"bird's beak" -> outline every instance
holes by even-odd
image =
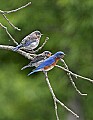
[[[64,56],[66,55],[65,53]]]
[[[62,58],[66,55],[65,54],[60,57]]]

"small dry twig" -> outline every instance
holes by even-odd
[[[50,37],[46,37],[46,38],[42,45],[36,50],[31,53],[36,53],[44,47],[47,42],[49,38]]]
[[[71,74],[68,72],[67,75],[68,75],[71,82],[73,86],[78,93],[78,94],[84,96],[88,94],[81,93],[79,89],[77,87],[75,83],[72,78]],[[65,61],[62,59],[61,58],[61,63],[62,61],[64,65],[67,70],[69,70],[67,65]]]
[[[15,29],[19,31],[22,30],[17,27],[12,23],[10,21],[6,16],[5,14],[2,14],[3,16],[10,25]]]
[[[56,97],[54,92],[51,86],[50,82],[48,78],[47,72],[43,71],[45,75],[46,83],[47,81],[48,86],[53,98],[55,107],[55,111],[57,120],[59,120],[57,108],[57,103],[58,103],[68,111],[72,113],[76,118],[79,118],[79,116],[70,109],[65,105],[63,104],[65,103],[63,103]]]
[[[30,1],[29,3],[25,4],[25,5],[13,10],[8,11],[4,11],[0,10],[0,13],[3,14],[9,14],[20,10],[32,4],[31,3]]]
[[[0,23],[0,26],[5,30],[8,35],[17,46],[18,44],[12,36],[8,31],[6,26],[5,26]]]
[[[80,78],[88,81],[92,83],[93,83],[93,80],[89,78],[85,77],[82,76],[72,72],[72,71],[69,70],[64,68],[64,67],[58,65],[54,65],[57,67],[69,73],[76,78]]]
[[[6,16],[5,14],[9,14],[15,12],[24,8],[30,5],[32,3],[31,2],[27,3],[27,4],[16,9],[15,10],[5,11],[0,10],[0,12],[3,16],[6,21],[15,29],[19,31],[22,30],[17,27],[12,23],[10,21]]]

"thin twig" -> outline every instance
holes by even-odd
[[[47,42],[49,38],[50,37],[46,37],[45,41],[44,42],[37,50],[33,51],[30,52],[35,53],[37,52],[43,48]]]
[[[22,30],[17,27],[12,23],[10,21],[6,16],[5,14],[9,14],[13,12],[15,12],[24,8],[30,5],[32,3],[31,2],[27,3],[27,4],[16,9],[15,10],[5,11],[0,10],[0,12],[9,24],[15,29],[19,31]]]
[[[85,77],[82,76],[72,72],[73,71],[68,70],[61,66],[57,65],[54,65],[57,67],[69,73],[75,77],[76,78],[80,78],[88,81],[92,83],[93,83],[93,80],[89,78]]]
[[[57,98],[56,97],[51,85],[49,80],[48,77],[47,72],[44,71],[46,81],[48,85],[48,86],[53,98],[55,106],[55,111],[57,120],[59,120],[57,108],[57,103],[58,103],[62,106],[68,111],[72,113],[75,117],[79,118],[79,116],[70,109],[65,105]]]
[[[0,26],[5,30],[8,35],[17,46],[18,44],[8,31],[7,28],[8,27],[6,27],[0,23]]]
[[[10,22],[10,21],[6,16],[5,14],[2,14],[3,16],[10,25],[15,29],[19,31],[22,30],[20,29]]]
[[[71,74],[68,72],[67,74],[73,86],[78,93],[78,94],[84,96],[88,94],[81,93],[79,89],[77,87],[75,83],[72,78]],[[61,63],[62,61],[64,65],[67,70],[69,70],[67,65],[65,61],[62,59],[61,58]]]
[[[21,50],[17,50],[16,52],[20,54],[30,60],[34,60],[33,59],[34,54],[31,54]],[[0,45],[0,49],[3,49],[13,51],[13,47],[14,48],[16,47],[4,45]]]
[[[6,11],[4,11],[0,10],[0,13],[3,14],[9,14],[20,10],[32,4],[31,3],[30,1],[29,3],[25,4],[25,5],[18,8],[14,10]]]

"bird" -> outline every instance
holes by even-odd
[[[49,51],[44,51],[44,52],[40,54],[35,57],[34,58],[28,65],[25,66],[20,70],[24,70],[26,68],[35,66],[36,67],[37,67],[46,59],[52,55],[53,54]]]
[[[19,45],[14,48],[13,47],[13,51],[17,51],[18,49],[23,48],[27,50],[33,50],[34,49],[39,45],[40,39],[43,34],[41,34],[41,32],[37,30],[28,35],[23,39]]]
[[[57,52],[53,55],[46,59],[36,68],[31,72],[28,74],[28,76],[34,73],[41,71],[46,71],[46,72],[52,69],[60,59],[64,57],[65,54],[63,53],[65,52],[59,51]]]

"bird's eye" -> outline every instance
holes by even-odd
[[[46,54],[49,54],[47,51]]]
[[[40,35],[39,31],[38,33],[35,34]]]

